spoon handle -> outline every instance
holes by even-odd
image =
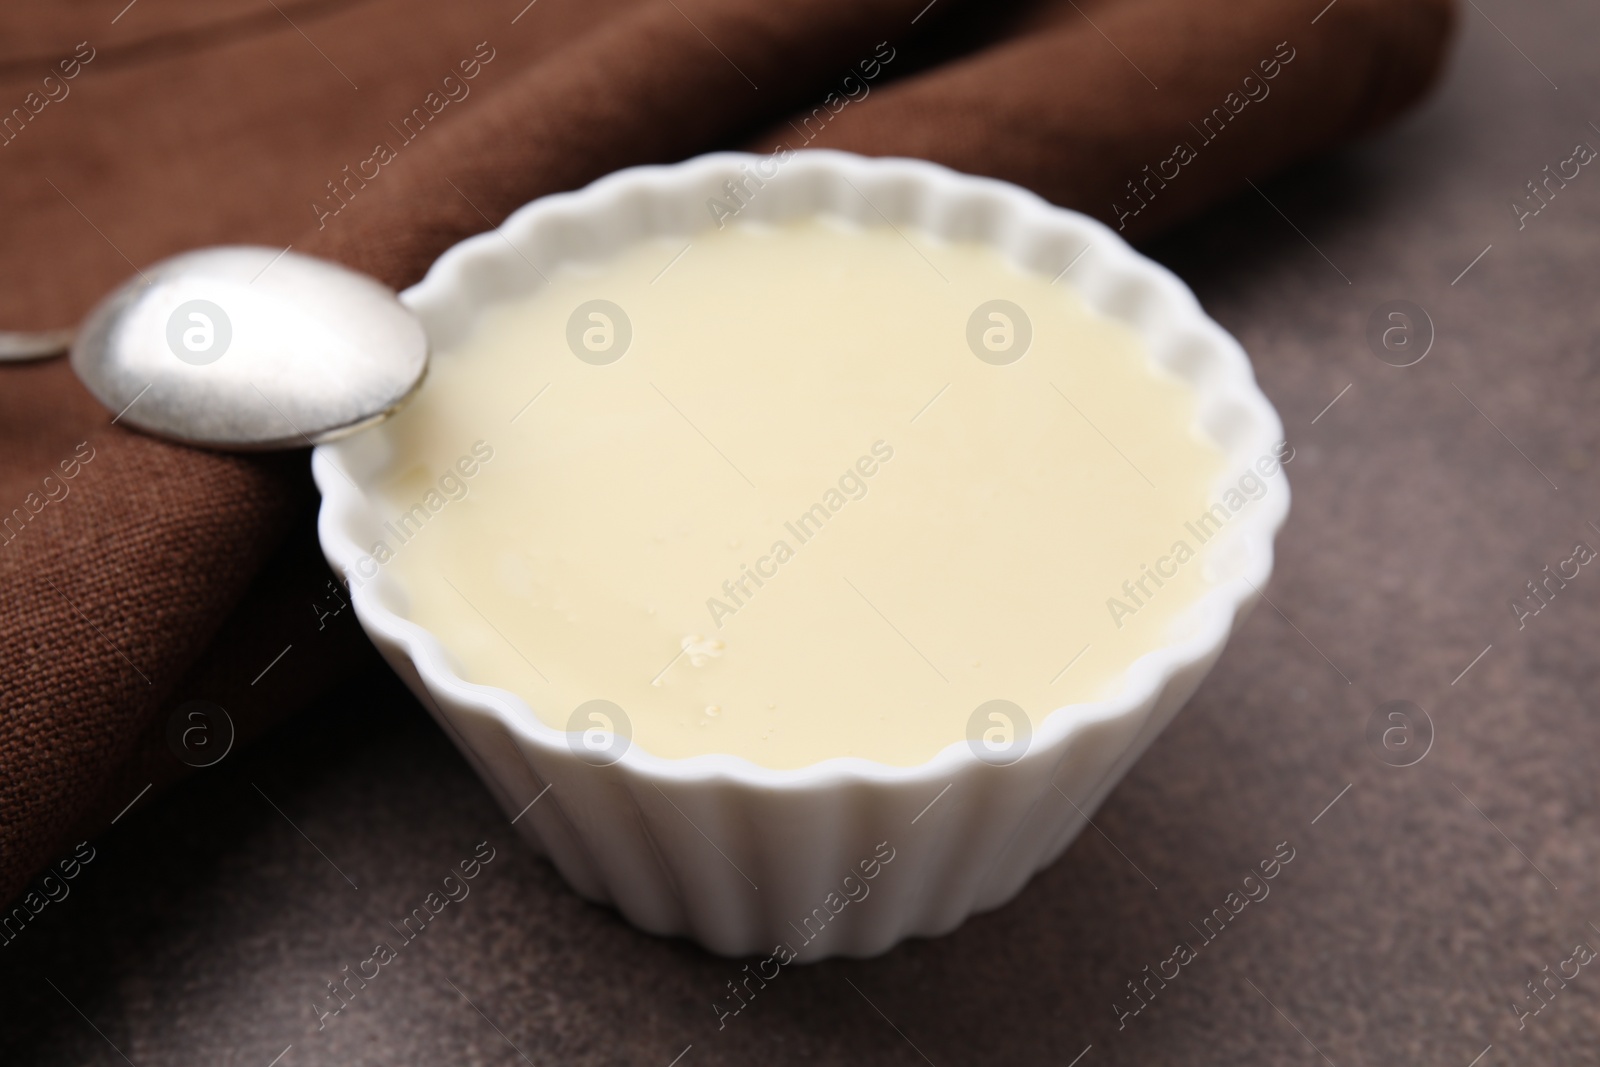
[[[75,327],[54,330],[26,332],[0,330],[0,362],[19,362],[59,357],[67,352],[76,333]]]

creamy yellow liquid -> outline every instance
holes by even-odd
[[[737,224],[685,240],[642,243],[599,265],[552,274],[550,286],[487,310],[465,341],[439,354],[419,397],[380,432],[396,442],[395,460],[379,488],[395,519],[372,555],[407,591],[408,616],[438,636],[469,681],[515,691],[546,724],[564,730],[578,705],[601,698],[625,709],[635,745],[664,758],[727,752],[773,768],[794,768],[845,755],[910,766],[965,738],[973,709],[993,698],[1016,702],[1037,726],[1056,707],[1111,694],[1131,661],[1169,640],[1171,619],[1206,589],[1204,548],[1185,526],[1212,503],[1223,455],[1198,432],[1192,390],[1150,363],[1130,329],[1089,312],[1067,284],[1018,270],[985,246],[942,244],[918,233],[814,221],[775,228]],[[992,298],[1022,306],[1033,328],[1027,354],[1006,366],[980,360],[968,342],[968,317]],[[604,366],[578,358],[568,343],[569,317],[595,298],[621,306],[633,334],[622,357]],[[1136,611],[1119,613],[1109,603],[1166,553],[1169,578],[1144,583]],[[616,323],[584,318],[592,345],[617,344]],[[1180,539],[1198,554],[1180,565],[1169,554]]]

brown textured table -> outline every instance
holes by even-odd
[[[1591,1062],[1600,1043],[1599,976],[1585,969],[1535,1002],[1523,984],[1561,968],[1579,940],[1600,948],[1600,830],[1594,783],[1600,569],[1588,566],[1522,629],[1508,602],[1582,540],[1600,549],[1599,314],[1600,174],[1587,167],[1519,232],[1509,200],[1582,141],[1600,147],[1600,12],[1574,1],[1532,9],[1486,0],[1464,11],[1464,36],[1442,92],[1384,137],[1249,192],[1150,250],[1194,285],[1210,312],[1242,339],[1299,452],[1290,470],[1295,501],[1269,594],[1196,697],[1105,804],[1090,830],[1012,903],[939,940],[907,943],[879,960],[790,968],[720,1032],[711,1006],[739,965],[635,932],[607,911],[583,904],[525,850],[447,741],[388,674],[376,669],[270,737],[122,817],[58,902],[0,952],[0,1062],[8,1064],[450,1064],[725,1063],[1434,1064]],[[470,889],[320,1031],[314,1004],[483,840],[497,851]],[[1153,969],[1282,841],[1295,850],[1266,899],[1250,904],[1138,1013],[1126,984]],[[1364,339],[1372,310],[1397,298],[1426,307],[1438,335],[1426,360],[1401,370],[1378,361]],[[1375,707],[1406,698],[1427,709],[1436,737],[1420,763],[1390,768],[1364,736]]]

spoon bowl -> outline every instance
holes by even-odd
[[[306,447],[336,439],[377,422],[399,408],[422,383],[430,350],[423,326],[390,290],[372,278],[336,264],[289,251],[256,246],[222,246],[184,253],[152,265],[108,295],[86,318],[71,347],[71,364],[85,386],[124,423],[159,437],[221,449],[255,451]]]

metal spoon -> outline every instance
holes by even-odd
[[[304,447],[344,436],[387,417],[414,394],[426,372],[429,349],[423,326],[386,287],[370,277],[332,263],[296,253],[255,246],[225,246],[184,253],[150,266],[107,296],[87,317],[71,343],[71,365],[82,382],[120,421],[154,435],[186,443],[233,450],[268,450]],[[48,338],[40,334],[31,346],[14,334],[8,352],[40,354]]]

